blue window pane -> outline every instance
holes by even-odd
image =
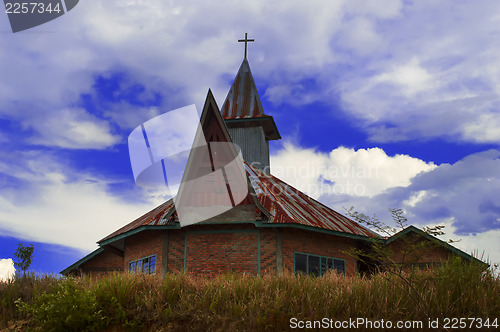
[[[138,272],[142,272],[142,262],[143,264],[142,260],[138,260],[137,263],[137,270]]]
[[[156,256],[152,256],[151,258],[150,256],[150,270],[149,272],[153,274],[156,272]]]
[[[130,262],[129,265],[129,272],[133,272],[131,273],[135,272],[136,264],[135,260],[134,262]]]

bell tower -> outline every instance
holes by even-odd
[[[260,99],[250,68],[247,58],[247,43],[255,41],[252,39],[248,39],[245,32],[245,39],[237,41],[245,43],[245,53],[243,61],[229,91],[221,109],[222,114],[232,140],[236,144],[241,148],[243,159],[248,163],[268,174],[270,173],[269,150],[269,141],[281,139],[273,117],[265,114]]]

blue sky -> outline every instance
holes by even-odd
[[[145,1],[94,0],[81,2],[72,11],[49,23],[12,35],[6,15],[0,16],[0,259],[12,258],[18,241],[36,243],[33,269],[43,272],[58,272],[97,247],[95,242],[164,201],[161,193],[143,190],[134,184],[126,143],[128,135],[135,127],[159,114],[195,103],[200,110],[210,87],[220,107],[243,58],[243,46],[235,41],[246,33],[257,42],[249,44],[249,61],[266,114],[274,116],[283,140],[271,143],[271,172],[342,213],[349,206],[389,222],[387,208],[403,208],[411,224],[418,226],[445,224],[446,238],[462,239],[456,246],[468,252],[474,250],[500,263],[500,42],[500,4],[496,1],[294,1],[278,2],[258,1],[213,3],[157,0]]]

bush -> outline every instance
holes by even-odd
[[[28,303],[21,300],[16,301],[20,312],[29,315],[33,319],[37,326],[46,331],[94,331],[107,325],[106,318],[102,315],[102,310],[93,291],[82,287],[78,284],[76,280],[69,278],[63,278],[51,292],[46,292],[38,296],[32,301]]]

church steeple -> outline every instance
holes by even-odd
[[[249,63],[246,57],[247,53],[247,42],[255,40],[247,38],[247,34],[245,34],[245,40],[238,40],[245,43],[245,56],[221,109],[222,114],[233,141],[242,148],[243,159],[247,162],[266,172],[269,172],[269,140],[276,140],[281,139],[281,137],[275,123],[273,117],[265,114],[262,105],[250,68]]]

